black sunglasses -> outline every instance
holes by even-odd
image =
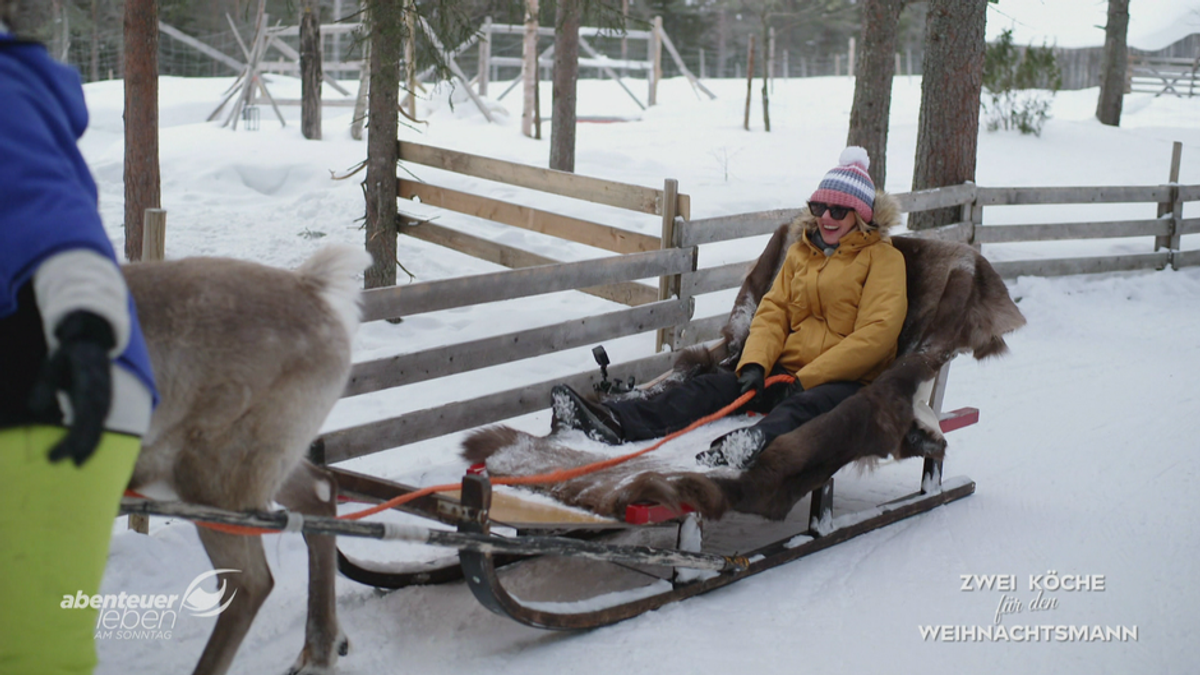
[[[850,212],[854,209],[847,207],[834,205],[830,205],[820,202],[808,202],[808,208],[814,217],[820,217],[828,210],[831,217],[835,220],[842,220]]]

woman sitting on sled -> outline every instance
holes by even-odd
[[[702,465],[747,468],[771,441],[830,410],[878,376],[896,358],[897,342],[907,311],[905,259],[886,236],[889,228],[899,223],[900,209],[892,196],[876,191],[868,172],[869,159],[864,149],[851,146],[842,153],[838,165],[825,176],[791,227],[801,229],[800,239],[789,249],[778,276],[756,310],[737,369],[704,374],[650,398],[615,400],[601,404],[588,401],[564,384],[553,389],[554,429],[578,428],[597,440],[612,444],[662,437],[726,406],[749,390],[758,392],[743,409],[766,414],[758,423],[722,436],[696,458]],[[795,382],[764,387],[766,373],[793,375]]]

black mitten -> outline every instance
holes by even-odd
[[[753,390],[757,395],[763,391],[764,385],[765,370],[759,364],[748,364],[742,368],[741,373],[738,378],[738,383],[740,387],[740,391],[743,395],[748,391]]]
[[[115,336],[111,324],[96,314],[82,309],[66,314],[53,331],[60,345],[48,358],[31,393],[30,405],[34,412],[48,415],[57,410],[56,391],[67,393],[73,415],[72,424],[67,434],[48,455],[52,463],[69,457],[80,467],[93,455],[100,440],[111,404],[112,391],[110,350],[115,346]]]

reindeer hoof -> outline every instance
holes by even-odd
[[[335,664],[339,656],[346,656],[349,651],[349,641],[344,633],[338,630],[338,634],[324,657],[317,655],[307,646],[303,649],[295,662],[287,671],[286,675],[330,675],[336,672]]]

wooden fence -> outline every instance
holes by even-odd
[[[1131,55],[1128,64],[1128,90],[1132,92],[1153,93],[1157,95],[1169,94],[1179,97],[1191,97],[1200,94],[1200,54],[1194,58],[1178,57],[1157,57],[1138,55]]]
[[[1062,73],[1062,90],[1076,90],[1099,86],[1103,67],[1103,46],[1078,48],[1053,48],[1055,56]],[[1128,49],[1127,63],[1130,67],[1129,76],[1135,75],[1132,65],[1139,60],[1162,60],[1166,61],[1183,60],[1190,64],[1200,53],[1200,34],[1192,34],[1163,49],[1153,50]]]
[[[663,216],[663,235],[660,239],[474,195],[404,178],[399,193],[420,196],[422,201],[515,226],[587,241],[618,255],[579,262],[548,261],[513,252],[507,262],[517,269],[365,291],[364,321],[375,321],[571,290],[581,290],[631,306],[594,316],[355,364],[345,396],[367,394],[654,331],[675,349],[715,339],[729,312],[694,318],[695,296],[739,287],[752,260],[698,269],[698,247],[771,233],[798,213],[799,208],[688,220],[688,196],[676,193],[670,180],[663,191],[583,177],[401,142],[401,155],[406,162]],[[963,220],[919,235],[974,244],[1122,237],[1155,237],[1158,252],[1104,257],[993,262],[1002,276],[1052,275],[1200,265],[1200,251],[1179,251],[1181,235],[1200,233],[1200,218],[1182,218],[1183,203],[1200,201],[1200,185],[1025,188],[986,188],[970,184],[896,195],[907,213],[957,206]],[[599,377],[591,370],[390,417],[327,433],[314,446],[317,456],[330,464],[547,409],[552,386],[561,382],[586,391]],[[1042,224],[988,225],[982,220],[986,210],[1001,205],[1154,203],[1161,217],[1136,220]],[[428,222],[402,231],[490,258],[507,255],[508,248]],[[665,351],[614,366],[616,376],[646,381],[669,369],[675,354]],[[662,280],[659,290],[634,282],[657,277]],[[637,285],[646,290],[613,292]],[[1172,165],[1177,176],[1178,147]]]

